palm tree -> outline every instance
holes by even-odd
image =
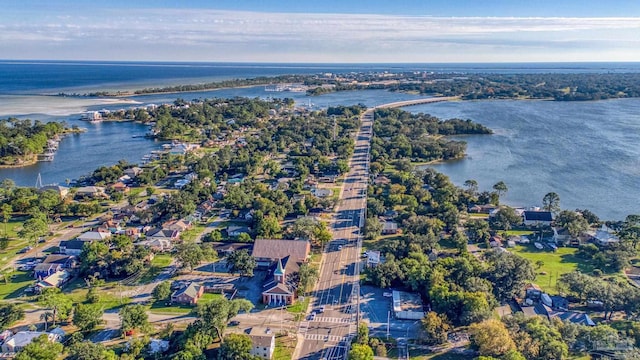
[[[48,328],[48,323],[49,319],[53,320],[54,318],[54,313],[47,311],[45,312],[43,312],[40,316],[40,320],[44,322],[44,330],[46,331]]]

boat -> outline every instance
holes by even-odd
[[[544,247],[541,243],[537,242],[535,242],[534,245],[537,249],[542,250]]]

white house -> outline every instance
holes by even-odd
[[[5,340],[5,341],[2,345],[2,352],[7,353],[13,353],[18,352],[35,339],[42,335],[46,335],[49,341],[53,342],[60,340],[60,336],[55,333],[51,333],[32,331],[20,331]]]
[[[606,246],[610,244],[616,243],[620,241],[619,237],[616,235],[614,231],[603,224],[601,228],[596,231],[592,236],[593,241],[602,246]]]
[[[273,355],[275,348],[275,337],[271,330],[266,328],[258,327],[253,327],[249,333],[252,343],[251,355],[260,357],[264,359],[271,359]]]

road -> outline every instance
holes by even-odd
[[[299,339],[303,340],[296,350],[295,358],[306,359],[345,359],[350,341],[356,330],[357,318],[357,307],[361,238],[360,230],[363,224],[368,180],[368,154],[372,134],[373,110],[369,110],[361,116],[361,126],[356,136],[355,150],[349,164],[350,171],[346,174],[333,220],[333,239],[326,247],[321,263],[319,280],[312,299],[313,309],[318,312],[314,318],[302,321],[299,330]],[[320,313],[322,307],[324,311]]]

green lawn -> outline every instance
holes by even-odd
[[[515,235],[519,236],[526,235],[530,235],[534,233],[533,231],[529,230],[509,230],[505,232],[508,235]]]
[[[273,360],[287,360],[291,359],[296,345],[296,339],[285,335],[286,336],[277,336],[275,340],[276,345],[273,356]]]
[[[170,254],[156,254],[151,262],[151,266],[141,271],[143,272],[137,282],[140,284],[148,283],[154,280],[163,269],[171,264],[172,258]]]
[[[205,224],[195,223],[192,228],[182,233],[181,236],[182,240],[187,241],[194,241],[198,235],[204,231],[207,225]]]
[[[287,311],[293,313],[305,313],[308,307],[310,299],[310,297],[305,297],[304,301],[299,301],[292,305],[287,307]]]
[[[4,274],[9,274],[9,280],[8,285],[5,281],[4,276],[0,281],[0,299],[9,299],[18,297],[26,288],[34,283],[34,278],[28,272],[17,271]]]
[[[534,265],[539,260],[545,264],[540,268],[535,271],[537,275],[535,281],[544,291],[555,293],[557,280],[560,275],[577,270],[584,272],[589,273],[593,270],[591,266],[581,261],[575,255],[577,248],[565,247],[560,247],[554,252],[546,249],[542,250],[536,249],[532,244],[527,245],[519,245],[512,249],[510,251],[530,260]]]
[[[182,305],[166,305],[166,301],[155,301],[149,310],[150,312],[155,313],[183,314],[187,314],[191,312],[196,306]],[[205,304],[210,302],[217,298],[224,296],[219,294],[204,293],[198,302],[198,304]]]
[[[99,296],[99,304],[106,310],[118,308],[131,302],[131,298],[124,296],[120,296],[120,292],[126,290],[125,286],[120,287],[115,283],[108,283],[107,285],[98,287],[96,290]],[[65,288],[65,293],[72,299],[73,303],[86,303],[86,298],[88,290],[85,283],[82,279],[78,279],[70,283]]]

